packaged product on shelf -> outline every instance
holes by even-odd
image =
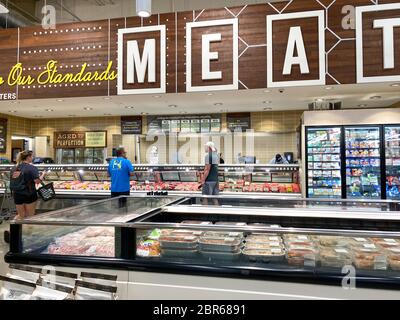
[[[372,245],[368,246],[367,244],[362,247],[355,247],[352,249],[353,255],[353,262],[356,268],[362,269],[377,270],[387,270],[387,260],[386,253],[376,247],[372,247]]]
[[[231,253],[240,251],[240,247],[242,242],[241,239],[233,237],[200,237],[199,244],[199,249],[202,251],[212,251],[225,252],[229,252]]]
[[[233,238],[241,240],[242,239],[244,235],[243,232],[239,232],[221,231],[207,231],[203,234],[203,238]]]
[[[91,283],[79,280],[76,280],[76,290],[74,296],[75,300],[117,300],[117,287],[113,286],[109,286]]]
[[[286,247],[286,257],[289,265],[301,266],[308,267],[315,267],[318,259],[318,253],[317,249],[312,246],[306,245],[290,245]]]
[[[396,239],[390,238],[371,238],[371,242],[372,240],[378,247],[387,248],[396,248],[400,247],[400,241]]]
[[[388,266],[393,270],[400,271],[400,248],[396,247],[397,248],[388,248],[387,251],[387,258]]]
[[[156,257],[160,256],[161,250],[160,242],[158,240],[148,239],[141,239],[137,245],[136,252],[137,255],[141,257]]]
[[[0,291],[0,300],[29,300],[32,294],[35,289],[36,285],[30,282],[18,279],[14,279],[12,278],[0,276],[0,280],[2,284]]]
[[[320,261],[322,266],[331,267],[342,267],[345,265],[351,265],[352,263],[352,258],[350,250],[345,248],[339,247],[321,247],[319,251],[319,255]]]
[[[192,250],[197,249],[198,242],[198,238],[197,236],[189,235],[162,235],[159,240],[161,245],[161,248],[178,249],[190,249]]]
[[[282,237],[276,234],[262,233],[252,233],[246,237],[246,243],[250,242],[255,243],[274,242],[277,242],[281,243],[283,242]]]

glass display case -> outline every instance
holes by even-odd
[[[386,194],[388,199],[400,199],[400,126],[385,126],[385,146],[386,168]]]
[[[244,165],[219,165],[219,190],[226,194],[233,193],[272,194],[300,196],[299,165]],[[171,193],[200,193],[200,181],[204,166],[199,165],[134,165],[135,172],[131,179],[131,192],[150,192],[167,191]],[[106,165],[38,165],[39,170],[47,172],[45,180],[53,183],[58,195],[65,193],[100,194],[108,195],[110,187],[110,178],[108,177]],[[12,167],[4,165],[0,167],[0,174],[4,173],[5,179],[9,178],[9,173]]]
[[[291,199],[287,200],[265,199],[252,199],[242,200],[236,197],[120,197],[17,221],[12,221],[10,251],[5,258],[8,263],[31,263],[133,270],[214,276],[226,276],[313,283],[340,284],[343,276],[342,267],[354,268],[357,285],[376,288],[390,286],[400,289],[400,203],[393,201],[371,201]]]

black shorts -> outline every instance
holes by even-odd
[[[30,204],[36,202],[38,199],[37,193],[34,193],[30,195],[23,195],[15,193],[14,196],[14,201],[16,205]]]

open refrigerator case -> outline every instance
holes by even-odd
[[[230,193],[274,194],[300,196],[299,165],[249,165],[219,165],[219,187],[221,192]],[[193,193],[200,192],[200,183],[203,170],[203,165],[140,165],[135,165],[135,170],[130,182],[132,192],[150,192],[166,191],[170,193]],[[111,184],[106,165],[38,165],[40,172],[46,171],[45,181],[53,182],[57,195],[69,195],[73,194],[88,195],[109,195]],[[7,180],[12,166],[1,165],[0,172]]]
[[[357,287],[386,288],[400,288],[400,207],[398,202],[391,201],[311,200],[292,199],[288,200],[241,198],[235,197],[214,199],[219,205],[205,205],[200,197],[142,197],[123,197],[104,200],[88,205],[58,211],[12,222],[10,251],[5,258],[8,263],[29,263],[87,268],[124,269],[168,273],[216,276],[230,276],[261,279],[273,279],[294,282],[321,283],[341,286],[343,266],[355,267]]]
[[[385,146],[386,168],[386,195],[388,199],[400,199],[400,126],[385,126]]]

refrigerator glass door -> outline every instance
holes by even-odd
[[[386,177],[386,191],[387,199],[393,199],[400,200],[400,126],[386,126],[385,129],[385,139]]]
[[[334,127],[330,128],[307,128],[307,179],[308,197],[315,198],[341,198],[341,189],[342,185],[341,178],[341,127]]]
[[[346,190],[347,198],[372,198],[381,199],[381,178],[380,155],[380,127],[355,127],[351,128],[345,128],[346,168]]]

